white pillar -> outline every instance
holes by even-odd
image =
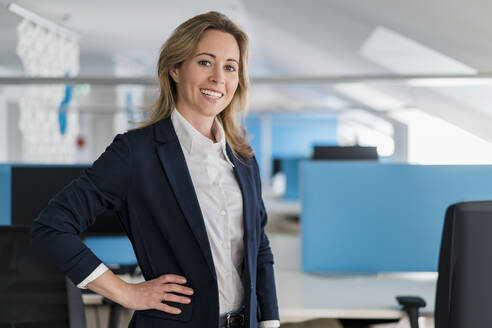
[[[262,181],[263,185],[268,186],[271,184],[272,168],[273,163],[272,152],[272,130],[271,115],[261,115],[261,152],[262,156],[261,160],[262,170]]]
[[[0,89],[0,163],[4,163],[7,162],[8,141],[7,132],[7,102],[4,94],[2,89]]]

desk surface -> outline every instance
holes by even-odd
[[[280,198],[270,197],[264,199],[264,204],[269,216],[270,215],[287,215],[300,216],[301,212],[301,202],[298,200],[288,200]]]
[[[402,312],[395,298],[398,295],[414,295],[422,297],[426,300],[427,306],[422,310],[423,315],[432,316],[434,306],[435,290],[437,274],[433,273],[401,273],[365,275],[319,275],[305,273],[294,270],[276,270],[276,281],[281,321],[285,322],[307,320],[317,318],[374,319],[396,319],[401,318]],[[84,303],[88,305],[102,304],[102,297],[96,294],[83,294]],[[133,278],[129,276],[123,276],[126,281],[136,283],[142,281],[141,277]]]
[[[422,310],[423,315],[432,316],[434,307],[435,290],[437,273],[401,273],[365,275],[322,275],[303,273],[297,271],[277,270],[276,276],[280,315],[284,321],[295,321],[319,318],[372,319],[396,319],[402,317],[402,311],[395,298],[398,295],[413,295],[423,297],[428,305]]]

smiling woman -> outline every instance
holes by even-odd
[[[213,140],[211,129],[213,121],[230,103],[237,89],[239,80],[238,71],[240,53],[236,40],[231,34],[215,30],[208,30],[203,33],[197,46],[196,53],[179,65],[173,65],[169,73],[176,84],[177,94],[176,109],[199,131],[207,137]]]
[[[236,122],[237,116],[245,111],[248,88],[247,63],[247,35],[225,16],[214,11],[191,18],[179,26],[161,50],[158,66],[160,92],[152,117],[139,128],[116,136],[115,140],[84,174],[67,186],[52,199],[32,225],[33,242],[46,251],[79,288],[87,288],[135,311],[129,327],[220,328],[226,327],[269,328],[280,326],[273,266],[273,256],[265,230],[267,216],[263,203],[258,165],[241,127]],[[95,217],[107,209],[115,210],[131,242],[145,281],[137,284],[126,283],[111,272],[76,236],[93,224]]]
[[[178,26],[170,37],[162,47],[158,62],[158,75],[160,90],[159,98],[152,107],[153,112],[151,118],[141,126],[147,126],[169,116],[175,108],[200,131],[209,137],[205,131],[210,129],[212,118],[216,116],[223,126],[229,144],[234,153],[238,153],[245,158],[253,157],[253,152],[246,138],[246,133],[238,122],[246,112],[247,98],[249,87],[249,80],[247,68],[248,58],[248,37],[237,25],[224,15],[216,12],[210,12],[192,18]],[[210,117],[203,124],[191,111],[201,116]]]

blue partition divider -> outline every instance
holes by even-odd
[[[5,164],[0,164],[0,225],[11,225],[11,165]]]
[[[123,265],[127,265],[138,264],[130,241],[125,235],[121,237],[88,237],[85,239],[85,243],[99,258],[102,262],[108,265],[116,264]]]
[[[283,158],[280,163],[281,169],[284,173],[286,178],[286,189],[284,195],[284,199],[293,200],[299,200],[299,165],[302,160],[305,160],[305,158]]]
[[[301,164],[302,238],[302,266],[304,271],[313,272],[393,272],[416,271],[437,271],[438,257],[445,211],[450,204],[463,201],[484,200],[492,200],[492,166],[477,165],[459,166],[430,166],[344,162],[306,161]]]

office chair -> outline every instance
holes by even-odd
[[[81,328],[86,328],[85,315],[80,290],[58,269],[30,244],[30,228],[22,226],[0,226],[0,328],[6,327],[15,328],[48,327],[53,328],[58,327]]]
[[[455,328],[490,327],[492,307],[492,201],[481,201],[479,202],[467,202],[451,205],[446,212],[442,236],[438,270],[439,274],[437,283],[435,309],[435,328]],[[399,296],[397,299],[409,316],[412,328],[418,328],[418,308],[426,305],[422,298],[414,297],[407,298]]]

